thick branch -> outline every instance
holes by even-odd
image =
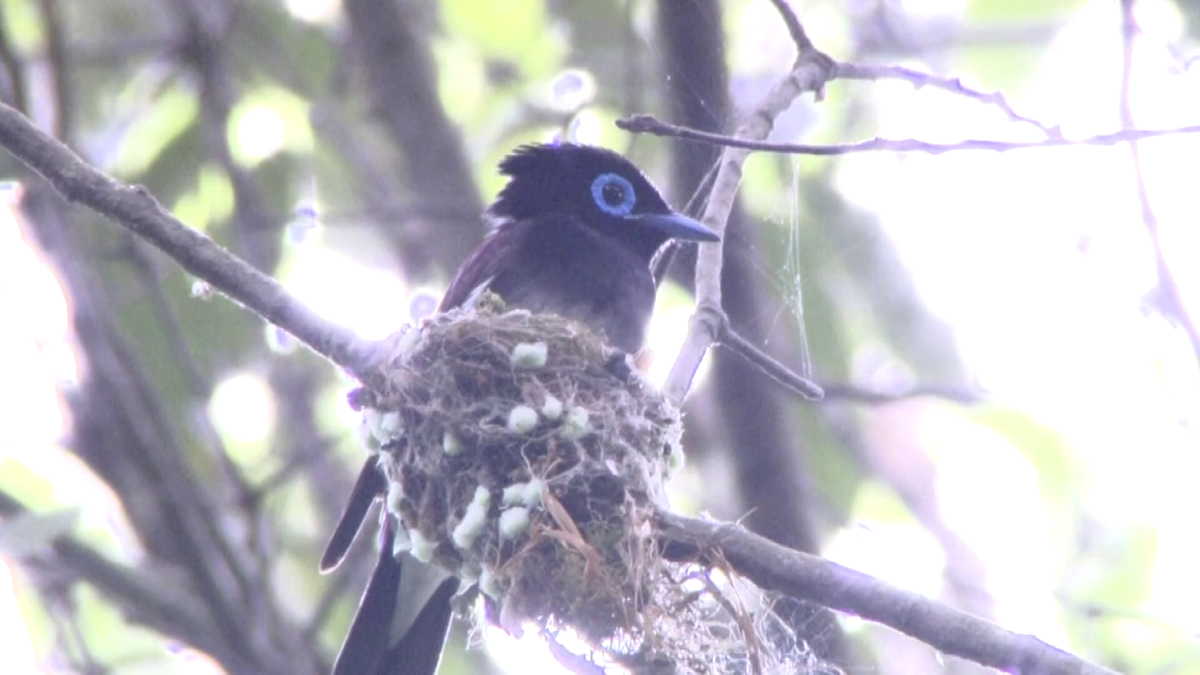
[[[143,187],[125,185],[90,166],[66,146],[40,130],[13,108],[0,103],[0,143],[19,159],[42,175],[68,200],[85,205],[110,218],[166,253],[188,271],[269,321],[285,329],[318,353],[355,373],[365,373],[369,369],[371,350],[369,344],[347,329],[327,321],[287,293],[280,284],[231,254],[201,233],[184,225],[163,208]]]
[[[1053,648],[1032,637],[1017,635],[909,592],[898,591],[871,577],[772,543],[732,525],[721,525],[660,513],[659,525],[678,555],[728,561],[733,569],[766,589],[804,598],[897,628],[941,650],[1015,672],[1099,674],[1109,672]],[[363,377],[370,373],[372,345],[321,318],[289,296],[278,284],[172,217],[142,188],[123,185],[86,164],[68,148],[42,132],[12,108],[0,104],[0,143],[46,178],[69,200],[87,205],[160,248],[189,271],[267,319],[292,333],[319,353]],[[720,246],[705,246],[696,272],[699,311],[666,390],[676,401],[681,400],[704,353],[721,332]],[[831,61],[815,50],[803,52],[791,74],[770,93],[737,135],[744,138],[766,138],[776,116],[804,91],[818,91],[831,74]],[[708,225],[723,232],[748,150],[732,147],[724,152],[705,219]]]
[[[725,565],[763,589],[805,599],[888,626],[917,639],[946,654],[962,657],[1007,672],[1046,675],[1113,675],[1113,671],[1085,661],[1029,635],[1018,634],[915,593],[896,588],[876,578],[815,556],[783,547],[733,524],[709,522],[661,511],[655,516],[659,530],[666,543],[668,556],[675,559],[698,560],[706,564]]]

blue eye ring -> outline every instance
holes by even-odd
[[[599,209],[607,214],[618,217],[625,217],[631,213],[636,202],[636,196],[634,188],[629,180],[615,173],[606,173],[596,177],[591,186],[593,201]],[[613,187],[620,189],[621,201],[616,204],[610,203],[606,198],[605,191]]]

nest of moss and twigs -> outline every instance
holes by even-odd
[[[582,658],[610,662],[640,672],[765,672],[750,614],[731,618],[731,605],[711,582],[710,570],[664,561],[651,523],[655,510],[666,506],[664,482],[682,462],[680,413],[636,370],[630,357],[610,347],[580,324],[557,316],[506,310],[498,298],[488,295],[473,308],[447,312],[388,338],[381,377],[351,395],[352,406],[363,411],[368,445],[377,455],[389,483],[387,510],[400,524],[395,553],[437,565],[473,584],[486,597],[489,619],[514,634],[531,622],[555,645],[564,633],[587,645],[585,658],[555,650],[561,661]]]

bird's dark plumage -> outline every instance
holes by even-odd
[[[498,227],[462,265],[438,308],[443,311],[462,305],[476,292],[485,288],[498,295],[509,305],[537,312],[552,312],[581,321],[606,336],[613,345],[632,354],[641,348],[654,303],[655,285],[648,265],[653,256],[671,237],[713,241],[715,235],[695,222],[673,213],[654,187],[636,167],[616,153],[594,147],[567,144],[525,146],[503,160],[499,170],[511,178],[487,213]]]
[[[510,179],[486,214],[496,228],[458,269],[438,308],[440,312],[466,305],[485,289],[501,297],[509,307],[554,313],[582,322],[624,352],[635,353],[642,347],[656,292],[649,262],[668,239],[712,241],[718,237],[699,223],[673,212],[647,178],[630,161],[606,149],[574,144],[524,145],[504,159],[498,168]],[[434,675],[451,617],[449,601],[458,582],[444,573],[433,573],[412,558],[392,556],[395,519],[384,518],[380,556],[334,668],[335,675]],[[386,491],[386,482],[371,458],[362,470],[350,500],[322,558],[322,571],[336,567],[352,542],[372,502]]]

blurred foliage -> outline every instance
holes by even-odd
[[[315,247],[331,249],[376,271],[400,271],[403,241],[437,241],[450,204],[425,203],[396,167],[403,153],[380,121],[339,2],[250,0],[204,3],[227,59],[226,83],[234,100],[227,119],[214,118],[213,96],[184,46],[183,2],[132,0],[58,2],[69,61],[52,63],[43,0],[0,0],[1,27],[27,79],[31,116],[46,127],[60,117],[48,72],[65,67],[74,124],[65,135],[83,156],[120,179],[145,186],[180,219],[242,255],[261,247],[266,272],[286,272]],[[292,629],[330,660],[349,624],[366,571],[361,559],[329,578],[316,574],[316,556],[360,456],[343,399],[348,381],[306,352],[272,349],[259,322],[223,299],[197,300],[192,278],[152,252],[132,256],[130,238],[77,209],[69,212],[94,308],[110,317],[146,379],[187,464],[229,517],[219,525],[252,556],[265,557],[272,598]],[[671,143],[627,136],[610,125],[621,114],[666,110],[651,0],[613,2],[397,0],[404,15],[428,32],[442,109],[461,134],[461,149],[486,200],[500,188],[495,162],[516,144],[566,135],[626,150],[664,183]],[[874,214],[838,191],[836,160],[755,155],[746,165],[742,202],[759,234],[752,251],[776,311],[758,319],[784,351],[795,353],[802,339],[820,378],[886,389],[900,381],[971,385],[950,324],[927,310],[904,261]],[[1200,672],[1196,640],[1139,616],[1159,554],[1155,528],[1142,523],[1096,523],[1084,503],[1088,462],[1064,435],[1029,411],[996,402],[949,413],[1002,437],[1033,469],[1053,532],[1067,647],[1132,672]],[[947,4],[944,14],[907,13],[903,2],[853,3],[794,1],[818,46],[847,45],[837,58],[917,62],[1016,94],[1037,67],[1048,40],[958,42],[956,31],[1048,25],[1050,36],[1089,3],[983,0]],[[15,576],[20,607],[39,657],[54,671],[171,672],[198,658],[85,584],[66,584],[39,560]],[[138,519],[61,447],[51,444],[0,457],[0,488],[38,513],[0,522],[0,551],[10,560],[72,526],[66,516],[81,510],[76,536],[122,566],[154,568],[127,521]],[[845,408],[790,404],[820,504],[815,508],[827,536],[864,518],[936,529],[868,455],[865,417]],[[735,106],[744,111],[790,65],[791,45],[766,0],[737,0],[720,4]],[[823,103],[800,102],[779,121],[778,140],[845,140],[877,133],[870,88],[838,84]],[[209,399],[222,379],[246,373],[268,386],[276,421],[265,438],[235,439],[218,424],[220,447],[210,438]],[[438,287],[457,263],[429,246],[431,271],[411,273],[408,284]],[[1200,31],[1200,3],[1156,1],[1184,14],[1189,33],[1181,48],[1195,51]],[[259,187],[268,222],[240,222],[249,200],[237,172]],[[443,664],[443,673],[482,672],[479,654],[454,652]],[[700,491],[684,500],[726,514],[740,511]],[[289,227],[310,208],[316,232],[298,242]],[[4,154],[0,178],[33,180]],[[383,296],[375,307],[391,316],[408,302]],[[231,487],[225,458],[246,484],[246,494]],[[445,171],[439,157],[422,157],[426,171]],[[936,34],[942,41],[926,55],[919,39]],[[309,472],[315,453],[334,459],[315,472]],[[214,144],[229,143],[228,165]],[[78,358],[87,378],[88,344]],[[65,399],[81,392],[65,385]]]

